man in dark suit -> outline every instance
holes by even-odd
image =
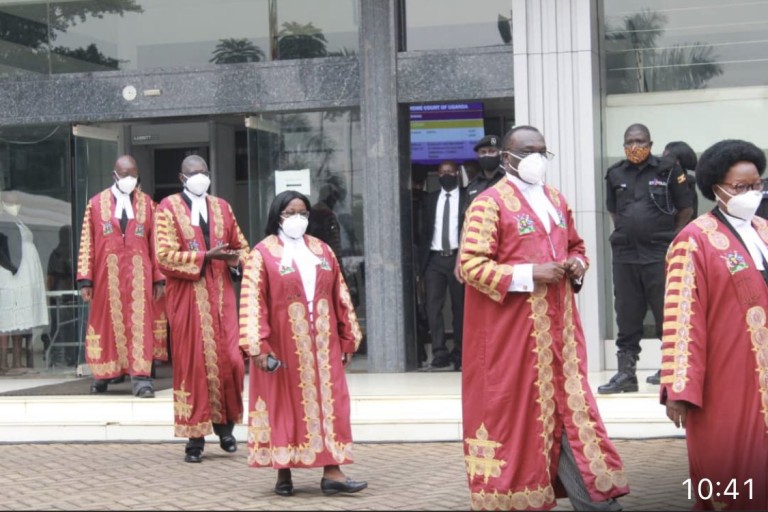
[[[461,356],[464,292],[463,286],[453,274],[459,246],[459,233],[463,219],[461,213],[464,209],[465,194],[458,186],[458,165],[452,161],[443,161],[438,168],[438,178],[442,188],[429,194],[424,203],[424,214],[419,246],[420,270],[426,289],[426,309],[432,344],[433,359],[429,367],[433,369],[446,368],[453,364],[454,370],[461,370]],[[447,350],[443,318],[443,310],[447,290],[451,296],[454,346],[451,353]]]

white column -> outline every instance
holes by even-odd
[[[603,220],[602,193],[599,188],[603,186],[600,152],[600,96],[597,0],[512,0],[515,104],[515,125],[533,125],[544,134],[548,147],[556,156],[549,169],[548,181],[564,193],[573,211],[579,233],[584,239],[591,266],[579,296],[578,304],[587,342],[589,371],[603,369],[604,310],[601,281],[607,278],[610,267],[603,259],[602,224]]]

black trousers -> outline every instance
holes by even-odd
[[[665,276],[665,261],[660,261],[646,264],[639,264],[613,263],[614,295],[614,301],[618,331],[616,342],[618,350],[639,354],[641,350],[640,344],[643,334],[643,322],[648,308],[652,312],[655,322],[655,334],[661,340],[663,325],[663,311]]]
[[[221,438],[222,436],[232,435],[234,428],[234,423],[220,424],[213,423],[213,429],[215,434]],[[188,452],[193,449],[203,450],[205,446],[205,437],[200,437],[198,438],[189,438],[185,446],[185,451]]]
[[[447,350],[443,315],[443,310],[447,294],[450,293],[452,307],[454,348],[450,355],[452,362],[460,364],[461,358],[464,300],[464,287],[455,277],[453,273],[457,255],[456,251],[450,256],[443,256],[438,252],[432,251],[425,271],[426,309],[432,344],[433,359],[446,359],[449,355]]]

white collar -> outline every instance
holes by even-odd
[[[736,217],[730,215],[724,210],[718,206],[718,207],[723,215],[734,228],[739,229],[743,229],[751,226],[751,220],[749,221]]]
[[[111,186],[112,193],[116,200],[116,204],[115,208],[114,217],[118,219],[122,218],[123,211],[125,211],[128,219],[134,219],[134,211],[132,205],[130,194],[126,194],[119,189],[116,183]]]
[[[304,237],[297,239],[289,238],[280,227],[278,235],[283,244],[283,254],[280,263],[281,267],[292,267],[292,262],[295,262],[301,278],[306,300],[309,306],[310,314],[313,310],[313,301],[315,293],[315,289],[317,272],[317,267],[321,262],[319,258],[309,250],[306,244]]]
[[[199,219],[202,218],[208,224],[208,214],[206,198],[208,194],[204,193],[200,196],[191,193],[185,188],[183,192],[191,201],[191,224],[194,226],[199,226]]]

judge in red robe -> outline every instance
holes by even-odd
[[[91,198],[87,203],[81,234],[77,278],[83,300],[91,305],[85,342],[86,361],[93,375],[91,393],[104,393],[110,381],[121,380],[126,374],[131,376],[134,395],[143,398],[155,397],[151,377],[155,340],[153,314],[156,300],[163,296],[164,278],[154,258],[154,224],[155,204],[150,197],[136,188],[139,171],[134,159],[127,155],[117,158],[113,171],[114,185]]]
[[[233,433],[234,424],[242,421],[244,364],[238,344],[237,309],[233,281],[241,279],[241,263],[248,251],[248,245],[226,200],[206,194],[210,184],[208,167],[204,159],[193,154],[183,161],[180,178],[184,186],[183,192],[166,197],[159,205],[156,220],[156,242],[158,262],[167,279],[166,310],[170,327],[174,396],[175,436],[189,438],[185,451],[185,461],[193,463],[201,462],[206,436],[213,431],[219,436],[221,448],[228,452],[236,452],[237,446]]]
[[[691,480],[684,484],[696,510],[768,510],[768,225],[764,219],[754,216],[762,197],[763,184],[760,177],[766,168],[766,158],[762,150],[750,143],[738,140],[727,140],[716,143],[702,154],[696,172],[696,182],[704,197],[716,202],[716,208],[690,223],[677,235],[668,252],[662,353],[661,402],[666,404],[668,417],[679,427],[685,427]]]
[[[272,467],[278,469],[276,494],[286,496],[294,494],[290,468],[324,467],[321,489],[325,494],[357,492],[367,487],[367,482],[348,479],[338,465],[353,463],[350,417],[350,399],[345,376],[345,366],[349,365],[362,337],[348,289],[333,251],[328,245],[311,236],[305,236],[310,208],[309,200],[297,191],[284,191],[274,199],[269,212],[265,237],[250,253],[244,272],[240,306],[240,346],[251,355],[248,430],[248,464],[253,467]]]
[[[474,198],[465,218],[460,254],[462,275],[466,282],[462,392],[465,461],[473,509],[504,510],[549,509],[557,505],[556,498],[567,494],[576,510],[621,510],[614,498],[628,493],[627,479],[619,456],[608,438],[587,379],[587,351],[574,295],[588,266],[584,245],[575,228],[571,212],[563,195],[553,187],[542,185],[548,154],[543,136],[534,127],[522,126],[512,129],[503,139],[502,165],[508,176]]]

